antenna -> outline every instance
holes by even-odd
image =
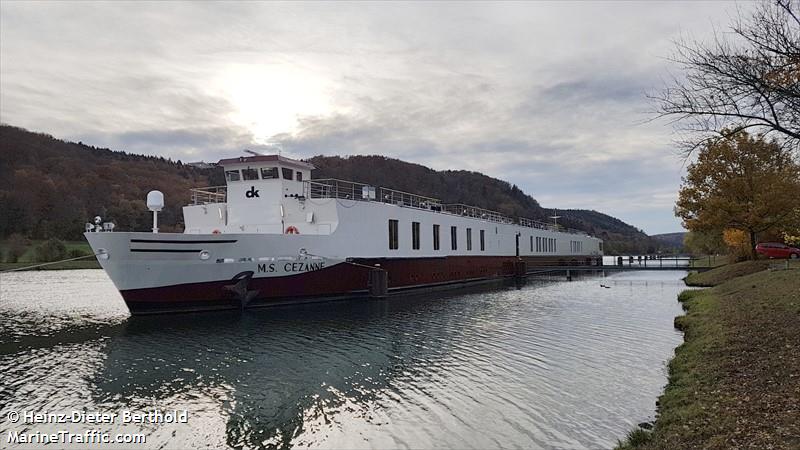
[[[251,155],[258,156],[263,156],[263,154],[249,149],[244,149],[243,151],[246,153],[253,154]]]
[[[553,212],[554,215],[549,217],[549,218],[553,219],[554,223],[554,227],[557,231],[558,227],[557,220],[562,217],[559,214],[558,216],[555,209]]]

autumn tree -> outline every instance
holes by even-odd
[[[773,141],[767,142],[761,137],[754,137],[740,131],[713,143],[708,144],[699,152],[697,161],[690,165],[679,194],[674,214],[682,219],[685,227],[690,231],[705,232],[714,230],[737,229],[747,233],[751,258],[756,259],[755,247],[759,233],[776,230],[789,226],[796,216],[800,203],[800,166],[793,160],[790,152]]]
[[[684,237],[684,247],[690,252],[697,255],[712,254],[720,253],[725,247],[722,234],[719,230],[710,230],[706,231],[692,231],[687,233]]]
[[[741,15],[731,23],[729,32],[716,34],[711,42],[683,40],[676,43],[676,53],[672,58],[682,70],[662,91],[649,96],[656,101],[658,115],[674,119],[679,129],[687,132],[687,138],[683,143],[688,153],[742,130],[754,131],[771,137],[796,151],[800,151],[800,21],[797,5],[790,0],[774,0],[756,3],[751,14]]]

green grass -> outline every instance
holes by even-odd
[[[4,262],[7,252],[8,242],[4,240],[0,242],[0,270],[6,270],[24,267],[40,263],[36,259],[35,252],[35,248],[45,241],[42,240],[31,240],[30,244],[18,260],[18,263],[8,263]],[[43,269],[70,269],[101,268],[95,259],[88,258],[84,260],[73,261],[44,267]],[[67,253],[75,249],[79,250],[88,255],[93,253],[91,248],[85,240],[80,241],[63,241],[66,247]]]
[[[618,448],[641,449],[703,448],[712,449],[741,448],[800,448],[800,409],[798,402],[800,391],[800,293],[800,266],[792,263],[789,270],[755,270],[764,265],[757,261],[726,266],[702,281],[717,283],[715,288],[685,291],[679,297],[687,315],[676,318],[676,327],[684,331],[684,343],[676,349],[676,355],[670,363],[668,384],[659,400],[658,415],[653,430],[645,438],[635,430]],[[764,261],[767,267],[776,261]]]
[[[97,260],[92,258],[88,258],[84,260],[70,261],[46,266],[38,268],[30,269],[31,270],[54,270],[77,269],[100,269],[101,267]],[[24,268],[33,265],[39,264],[41,263],[26,262],[28,263],[0,263],[0,271]]]
[[[720,284],[732,279],[765,270],[773,266],[782,267],[786,264],[787,260],[758,260],[754,261],[746,261],[719,267],[705,272],[693,273],[689,274],[685,280],[686,284],[690,286],[705,287],[712,287]],[[800,268],[800,261],[794,260],[789,262],[789,267],[794,268]]]
[[[731,259],[728,255],[707,255],[703,256],[693,257],[691,264],[690,263],[691,267],[703,268],[710,267],[718,267],[723,266],[730,263]]]

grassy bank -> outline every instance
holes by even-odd
[[[71,261],[54,264],[38,268],[30,269],[31,270],[54,270],[77,269],[100,269],[101,267],[95,258],[88,258],[84,260]],[[33,265],[40,263],[27,262],[25,263],[0,263],[0,271],[24,268]]]
[[[729,264],[731,258],[727,255],[709,255],[705,256],[694,257],[691,262],[690,266],[695,268],[718,267],[723,266]]]
[[[18,259],[17,263],[29,263],[28,265],[36,263],[36,247],[40,245],[45,241],[41,240],[29,240],[27,245],[24,251]],[[81,251],[88,255],[93,253],[88,243],[84,240],[81,241],[63,241],[66,248],[67,252],[75,250]],[[6,256],[9,249],[9,241],[0,241],[0,256]],[[0,262],[3,262],[1,258]]]
[[[7,262],[10,248],[10,243],[7,241],[0,241],[0,271],[22,268],[43,263],[37,259],[37,253],[36,248],[44,243],[44,241],[38,240],[30,240],[25,244],[24,250],[15,262]],[[87,269],[101,268],[99,263],[93,258],[85,259],[49,265],[33,270]],[[87,241],[63,241],[66,252],[64,259],[72,257],[77,254],[84,255],[91,255],[93,252]]]
[[[764,270],[772,265],[779,266],[782,262],[756,261],[725,266],[690,278],[691,283],[717,286],[709,289],[686,291],[679,296],[687,315],[676,318],[676,326],[684,332],[685,343],[676,349],[676,355],[669,365],[669,383],[659,400],[657,420],[652,431],[635,430],[620,448],[653,449],[696,448],[724,449],[733,448],[800,448],[800,316],[800,264],[793,262],[788,270]]]

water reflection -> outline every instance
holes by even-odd
[[[402,399],[407,394],[391,390],[395,377],[427,376],[445,369],[441,359],[451,350],[451,344],[464,339],[465,323],[471,320],[484,321],[493,314],[491,307],[465,315],[455,303],[433,301],[429,298],[415,298],[400,302],[355,302],[282,308],[216,315],[207,314],[172,317],[132,317],[126,324],[123,332],[109,341],[105,347],[106,359],[102,369],[93,376],[95,402],[103,403],[113,398],[124,399],[152,398],[156,401],[206,385],[232,386],[233,390],[224,412],[227,416],[226,443],[233,447],[257,447],[265,443],[288,447],[297,437],[320,432],[313,427],[330,425],[344,408],[352,420],[371,420],[369,408],[382,394],[389,393]],[[418,394],[425,395],[426,386],[420,383]]]
[[[202,446],[247,448],[324,447],[464,447],[593,448],[610,446],[636,422],[647,419],[666,378],[664,362],[681,338],[672,327],[673,317],[681,312],[674,296],[682,289],[681,272],[614,274],[606,278],[584,278],[571,282],[534,280],[518,288],[438,294],[401,300],[340,302],[217,314],[195,314],[130,318],[100,307],[106,319],[52,319],[60,324],[39,335],[26,321],[30,317],[39,322],[110,300],[89,294],[49,307],[39,314],[20,299],[0,304],[0,312],[13,317],[16,324],[0,327],[6,347],[0,354],[0,407],[54,411],[72,408],[105,410],[189,409],[190,423],[180,426],[139,426],[149,435],[147,447]]]

